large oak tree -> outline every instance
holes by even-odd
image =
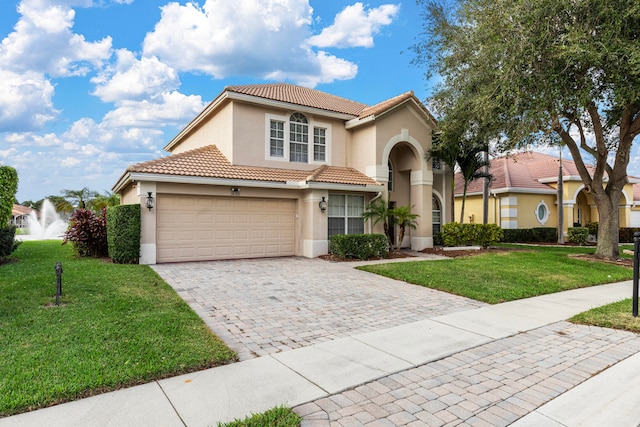
[[[417,0],[424,8],[424,33],[415,46],[415,63],[425,66],[428,76],[441,75],[442,81],[434,96],[433,106],[478,125],[476,137],[498,139],[502,151],[543,142],[562,142],[570,151],[585,187],[590,190],[598,211],[600,222],[596,255],[605,258],[618,259],[618,213],[623,187],[628,182],[627,171],[633,141],[640,132],[640,3],[636,0],[463,0],[447,3]],[[588,163],[594,165],[591,172],[587,167]]]

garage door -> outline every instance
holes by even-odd
[[[228,197],[214,197],[171,195],[159,195],[156,202],[157,226],[157,262],[171,262],[228,259],[285,256],[294,255],[294,226],[295,208],[293,200]]]
[[[640,211],[631,211],[631,216],[630,220],[631,220],[630,226],[636,228],[640,227]]]

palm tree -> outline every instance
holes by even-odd
[[[393,244],[390,235],[388,222],[390,215],[390,211],[389,207],[388,202],[381,198],[371,201],[362,215],[362,217],[365,221],[372,220],[374,225],[379,224],[377,223],[382,222],[385,236],[388,238],[391,248]]]
[[[98,194],[93,198],[86,203],[94,212],[101,212],[104,208],[112,206],[116,206],[120,204],[120,197],[118,194],[105,191],[104,195]]]
[[[406,206],[402,206],[396,207],[390,210],[389,214],[395,218],[395,222],[399,227],[399,238],[397,246],[397,249],[400,249],[407,228],[416,229],[417,227],[417,222],[416,220],[420,215],[411,213],[411,209],[415,206],[411,205]]]
[[[98,193],[89,189],[88,187],[85,187],[80,190],[62,190],[62,194],[65,199],[69,200],[72,205],[74,204],[79,209],[85,209],[87,201],[92,198],[97,196]]]
[[[452,143],[448,143],[441,138],[442,133],[437,133],[433,135],[433,141],[432,148],[426,153],[426,160],[430,161],[435,158],[444,162],[450,169],[451,188],[450,207],[450,214],[449,221],[454,221],[455,200],[454,196],[455,188],[455,169],[460,151],[460,146],[458,142]]]
[[[462,146],[457,160],[461,175],[463,179],[463,192],[460,219],[461,225],[464,221],[464,211],[466,198],[466,194],[468,186],[471,182],[477,179],[484,178],[491,179],[492,175],[484,169],[489,165],[489,161],[485,160],[483,154],[486,150],[486,146],[482,144],[473,144],[475,145]]]

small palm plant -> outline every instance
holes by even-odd
[[[395,218],[395,224],[397,224],[399,228],[399,238],[397,246],[397,249],[400,249],[407,228],[413,229],[417,229],[417,219],[420,215],[411,213],[411,209],[415,206],[411,205],[405,206],[400,206],[389,210],[389,214]]]
[[[366,210],[362,215],[362,217],[365,221],[372,220],[374,226],[380,222],[384,223],[383,224],[383,228],[385,236],[389,239],[390,249],[393,245],[393,242],[391,241],[388,222],[390,215],[390,211],[388,202],[383,199],[379,198],[373,201],[368,205]]]

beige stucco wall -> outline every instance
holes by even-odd
[[[232,104],[227,102],[219,107],[216,113],[208,117],[206,121],[202,122],[192,131],[188,137],[183,139],[180,144],[172,149],[172,153],[175,154],[201,147],[213,144],[233,163],[232,141],[234,136],[232,124],[233,110]]]
[[[296,111],[270,108],[239,102],[234,102],[233,113],[233,134],[234,140],[232,162],[238,165],[247,165],[263,167],[308,170],[312,170],[323,164],[328,164],[334,166],[346,166],[346,148],[347,132],[345,128],[344,121],[303,112],[309,122],[309,163],[301,163],[269,158],[268,147],[268,127],[271,116],[278,116],[285,120]],[[313,162],[313,129],[316,126],[327,128],[327,162]],[[284,133],[289,133],[287,128]]]

